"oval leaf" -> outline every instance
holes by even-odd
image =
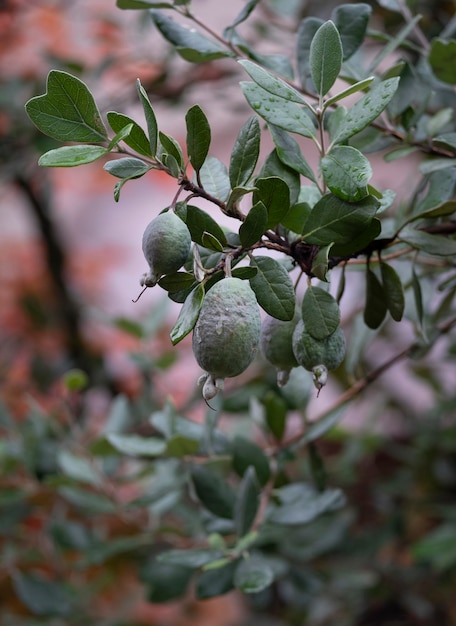
[[[107,112],[107,118],[112,130],[116,133],[120,132],[125,126],[132,125],[132,128],[128,136],[124,140],[126,144],[138,153],[148,157],[153,156],[149,141],[143,129],[133,120],[127,116],[113,111]]]
[[[232,447],[233,461],[233,468],[240,476],[244,475],[249,466],[254,466],[256,475],[261,485],[265,485],[268,481],[270,477],[270,465],[267,457],[260,446],[249,439],[238,435],[234,438]]]
[[[331,192],[338,197],[349,202],[355,202],[363,198],[368,195],[367,185],[372,175],[372,168],[367,158],[358,150],[350,146],[336,146],[325,156],[321,159],[320,164],[324,180]]]
[[[204,211],[193,205],[188,205],[186,208],[186,214],[185,221],[191,235],[192,240],[198,244],[203,245],[203,237],[204,233],[209,233],[224,246],[227,244],[226,237],[222,229],[212,217]]]
[[[240,562],[234,575],[234,586],[238,589],[247,594],[254,593],[258,593],[271,585],[274,579],[274,574],[271,568],[266,564],[253,558],[249,558]]]
[[[285,181],[275,175],[267,178],[259,178],[256,182],[256,189],[252,197],[255,204],[260,200],[267,210],[268,216],[266,227],[267,229],[272,228],[279,224],[288,212],[290,205],[290,193],[289,188]]]
[[[385,318],[387,311],[386,297],[384,288],[374,272],[369,268],[366,269],[366,299],[364,311],[364,321],[367,326],[372,329],[377,329],[381,324]]]
[[[208,38],[193,29],[181,25],[161,12],[153,10],[150,13],[155,24],[165,39],[169,41],[183,58],[191,62],[203,62],[225,57],[232,55]]]
[[[386,298],[387,307],[393,319],[398,322],[402,319],[405,305],[404,290],[400,279],[397,273],[391,265],[381,262],[380,265],[382,281]]]
[[[354,238],[362,234],[373,218],[379,205],[378,200],[372,196],[368,196],[356,203],[349,203],[331,194],[326,194],[314,206],[303,228],[303,238],[306,242],[322,246],[327,245],[332,242],[339,244],[350,244]]]
[[[156,457],[161,455],[166,449],[166,442],[160,439],[151,437],[142,437],[138,435],[126,434],[108,433],[106,436],[107,441],[120,453],[135,457]]]
[[[239,63],[246,71],[255,83],[270,93],[286,100],[300,104],[308,105],[305,99],[298,91],[276,76],[249,60],[240,60]]]
[[[257,114],[268,122],[285,130],[310,138],[315,137],[316,129],[311,119],[305,110],[296,104],[273,95],[256,84],[251,82],[241,82],[241,87],[245,97],[252,108]]]
[[[40,157],[38,162],[40,166],[49,167],[73,167],[90,163],[98,159],[107,154],[107,149],[101,146],[89,145],[76,145],[72,146],[65,146],[48,151]]]
[[[248,183],[254,171],[258,159],[260,146],[260,137],[261,133],[258,120],[256,116],[251,116],[244,124],[240,130],[233,148],[230,159],[229,172],[230,183],[232,188],[242,187]]]
[[[273,125],[269,125],[269,129],[276,148],[277,154],[280,160],[286,165],[304,176],[314,182],[316,182],[315,175],[304,157],[297,141],[289,134],[285,131]]]
[[[380,114],[387,106],[393,97],[397,89],[399,82],[399,77],[394,77],[379,83],[375,86],[349,109],[332,141],[332,145],[342,143],[365,128],[380,115]]]
[[[191,163],[196,172],[200,170],[207,156],[209,150],[211,139],[211,131],[209,123],[205,114],[198,105],[193,105],[188,111],[185,117],[186,122],[187,134],[186,138],[187,152]]]
[[[267,228],[268,216],[267,210],[263,203],[259,201],[251,207],[244,221],[239,228],[239,235],[242,246],[246,248],[256,243],[261,237]]]
[[[211,195],[224,202],[228,199],[231,189],[229,177],[225,164],[215,157],[207,157],[200,170],[200,177],[202,185],[205,191]]]
[[[333,334],[338,327],[340,322],[340,312],[338,303],[330,293],[319,287],[309,287],[306,291],[302,303],[302,317],[307,331],[317,340],[322,340]]]
[[[235,494],[226,482],[218,475],[214,473],[202,465],[195,465],[192,469],[191,474],[196,494],[203,505],[208,511],[221,518],[232,519],[234,514]]]
[[[279,262],[272,258],[257,256],[251,259],[251,265],[257,268],[258,272],[254,277],[250,279],[250,284],[257,298],[259,305],[271,316],[283,320],[292,320],[295,310],[295,294],[292,282],[286,269]]]
[[[234,521],[236,532],[239,538],[244,537],[250,530],[255,519],[259,506],[259,497],[260,493],[257,476],[254,467],[249,466],[244,475],[239,487],[234,509]]]
[[[151,166],[140,159],[132,157],[125,157],[119,159],[111,160],[104,164],[103,168],[112,175],[121,179],[128,178],[128,179],[141,177],[151,169]]]
[[[321,96],[326,95],[335,82],[341,70],[343,54],[341,39],[338,30],[333,22],[330,20],[321,25],[312,40],[310,48],[310,66],[311,76],[317,92]]]
[[[186,299],[181,309],[176,323],[169,334],[173,345],[175,345],[191,332],[198,318],[204,296],[204,288],[202,284],[198,284],[196,288],[193,289]]]

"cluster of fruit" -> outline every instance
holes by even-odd
[[[231,276],[228,271],[225,277],[214,284],[205,295],[193,329],[192,346],[197,363],[205,372],[199,379],[206,402],[216,396],[223,387],[225,378],[239,376],[252,362],[259,347],[267,361],[277,369],[278,386],[285,386],[292,368],[302,366],[312,373],[314,384],[319,391],[326,384],[328,371],[339,367],[345,355],[345,342],[343,333],[339,325],[329,334],[316,333],[307,328],[298,307],[292,320],[285,321],[266,315],[262,322],[256,297],[247,280]],[[162,213],[149,223],[144,232],[142,245],[144,255],[149,265],[149,271],[142,276],[140,283],[146,287],[155,286],[162,276],[178,271],[188,259],[191,252],[191,236],[185,223],[171,210]]]

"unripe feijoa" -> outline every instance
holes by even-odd
[[[141,281],[146,287],[153,287],[163,275],[176,272],[185,262],[189,256],[191,245],[191,236],[186,225],[172,210],[160,214],[147,225],[142,238],[142,247],[145,258],[149,265],[149,272],[144,275]]]
[[[245,370],[254,359],[259,343],[261,322],[258,304],[254,293],[246,281],[233,277],[227,277],[216,283],[205,296],[199,316],[193,331],[192,346],[195,357],[199,365],[207,374],[209,381],[213,381],[214,389],[220,389],[224,378],[237,376]]]
[[[262,353],[266,360],[274,366],[277,370],[277,381],[279,386],[283,386],[287,382],[290,370],[298,365],[296,358],[293,351],[292,340],[294,330],[300,318],[298,309],[296,311],[293,319],[288,321],[280,320],[268,315],[264,319],[262,323],[261,330],[260,345]]]
[[[325,366],[328,370],[336,369],[343,361],[345,354],[345,341],[343,332],[339,326],[332,335],[322,340],[315,339],[305,328],[304,322],[301,319],[296,326],[293,335],[293,350],[298,363],[311,372],[316,367],[321,365]]]

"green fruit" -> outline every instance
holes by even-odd
[[[316,367],[322,365],[328,370],[336,369],[343,361],[345,354],[345,341],[343,333],[339,326],[334,333],[322,340],[316,340],[305,328],[304,323],[301,319],[296,326],[293,335],[293,350],[298,363],[311,372]]]
[[[259,344],[261,321],[258,304],[254,293],[247,282],[235,277],[227,277],[216,283],[205,296],[197,322],[193,330],[192,347],[196,359],[201,368],[207,373],[203,394],[206,399],[214,397],[219,389],[223,388],[223,378],[236,376],[243,372],[254,359]]]
[[[189,256],[191,245],[191,236],[186,225],[172,210],[160,214],[148,224],[143,234],[142,245],[143,252],[150,269],[141,279],[141,284],[152,288],[163,275],[176,272],[185,262]]]
[[[262,352],[265,359],[277,369],[277,381],[279,386],[283,386],[288,381],[290,370],[298,365],[296,358],[293,351],[292,340],[294,330],[300,318],[298,309],[292,320],[287,321],[279,320],[268,315],[263,320],[261,329],[260,346]]]

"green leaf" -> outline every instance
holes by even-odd
[[[412,551],[414,558],[421,562],[426,562],[431,564],[433,568],[440,572],[451,570],[456,564],[456,543],[454,529],[454,523],[447,522],[439,525],[425,536],[413,546]]]
[[[324,108],[325,110],[337,102],[351,95],[360,91],[364,91],[368,87],[370,86],[375,79],[376,78],[372,76],[365,79],[359,81],[348,87],[340,92],[329,98],[324,102]],[[338,109],[332,113],[332,117],[337,112],[345,118],[346,110],[342,109],[343,110]]]
[[[454,193],[456,181],[456,168],[448,168],[442,170],[436,171],[430,174],[428,178],[428,184],[426,194],[419,201],[412,217],[425,211],[439,206],[443,202],[454,198]]]
[[[372,175],[372,168],[367,158],[358,150],[350,146],[335,146],[328,154],[321,159],[320,165],[324,180],[331,192],[338,197],[349,202],[355,202],[363,198],[368,194],[367,185]]]
[[[203,232],[201,241],[203,246],[208,249],[217,252],[223,252],[224,248],[220,241],[212,234],[205,231]]]
[[[94,467],[88,458],[73,454],[66,450],[61,450],[58,455],[57,460],[59,466],[63,474],[78,482],[97,486],[100,485],[101,480]]]
[[[110,174],[121,179],[129,178],[128,179],[141,177],[151,169],[150,165],[140,159],[133,157],[125,157],[123,158],[117,159],[106,162],[103,167]]]
[[[236,533],[239,538],[244,537],[250,530],[255,519],[259,506],[259,499],[260,493],[257,476],[253,466],[249,466],[245,472],[239,487],[234,508],[234,522]]]
[[[430,174],[444,169],[456,167],[456,158],[448,158],[430,158],[421,162],[419,166],[419,171],[424,175]]]
[[[331,250],[331,254],[336,257],[339,256],[346,257],[364,250],[381,232],[382,228],[380,220],[374,217],[363,230],[362,230],[348,242],[341,244],[333,244]]]
[[[191,235],[192,240],[198,244],[203,245],[203,237],[204,233],[211,233],[222,245],[226,246],[227,242],[225,234],[221,227],[217,223],[210,215],[198,207],[191,205],[187,205],[186,216],[185,221]]]
[[[379,205],[378,200],[372,196],[368,196],[356,203],[349,203],[331,194],[325,194],[313,208],[303,230],[303,239],[309,243],[325,246],[332,242],[339,244],[348,244],[368,226],[375,214]]]
[[[281,219],[281,224],[286,228],[297,234],[301,234],[305,223],[311,212],[311,208],[307,202],[300,202],[291,206],[285,217]]]
[[[307,331],[317,340],[322,340],[333,334],[338,327],[340,322],[340,312],[338,303],[330,293],[319,287],[309,286],[305,293],[302,302],[302,317]]]
[[[277,154],[280,160],[286,165],[304,176],[313,182],[317,182],[314,173],[303,155],[298,143],[292,136],[285,131],[273,125],[269,125],[269,129],[276,148]]]
[[[253,466],[255,470],[259,483],[264,486],[268,481],[271,475],[269,461],[262,449],[255,443],[251,440],[236,434],[232,444],[232,461],[234,470],[241,476],[244,475],[249,466]]]
[[[312,442],[323,436],[337,424],[342,418],[345,412],[345,406],[334,411],[332,411],[317,421],[310,424],[310,425],[306,430],[303,438],[299,440],[299,445],[301,445]]]
[[[234,187],[231,192],[226,202],[226,214],[231,215],[235,214],[239,207],[239,203],[242,197],[254,191],[254,187]]]
[[[150,153],[152,157],[156,157],[158,142],[158,127],[156,117],[148,96],[145,90],[138,79],[137,80],[136,84],[140,101],[142,105],[146,121],[148,131],[149,139]]]
[[[329,258],[329,254],[333,246],[333,243],[326,246],[321,247],[312,262],[311,270],[312,274],[318,278],[322,281],[329,282],[327,277],[328,271]]]
[[[246,71],[255,83],[263,89],[273,95],[288,101],[303,105],[310,106],[305,99],[299,92],[284,81],[251,61],[247,60],[239,60],[238,62]]]
[[[371,6],[365,3],[360,2],[351,4],[343,4],[335,8],[331,16],[339,33],[341,39],[343,51],[343,59],[344,61],[351,57],[359,48],[363,42],[365,37],[368,23],[372,10]]]
[[[290,207],[290,193],[287,185],[280,177],[275,177],[261,178],[256,179],[256,188],[253,195],[253,203],[261,202],[266,207],[268,216],[266,229],[273,228],[280,223],[287,213]]]
[[[166,449],[166,442],[161,439],[150,437],[143,437],[138,435],[130,434],[108,433],[106,438],[113,448],[122,454],[135,457],[156,457],[162,455]]]
[[[412,221],[424,219],[430,219],[443,217],[451,215],[456,212],[456,200],[447,200],[438,205],[431,208],[425,210],[413,216],[409,221]]]
[[[127,145],[141,155],[150,157],[153,156],[149,141],[143,129],[133,120],[127,116],[113,111],[107,112],[107,118],[112,130],[116,133],[120,132],[125,127],[131,124],[132,128],[128,136],[124,140]]]
[[[442,236],[432,234],[419,230],[414,230],[410,228],[407,228],[399,233],[399,238],[413,247],[431,255],[442,256],[451,256],[456,254],[456,240]]]
[[[222,201],[226,201],[228,199],[231,189],[228,173],[225,164],[215,157],[207,157],[203,165],[200,170],[200,177],[204,190],[211,195]]]
[[[309,485],[301,483],[294,483],[276,491],[276,496],[281,503],[272,508],[267,520],[273,523],[286,526],[298,526],[310,523],[324,513],[340,509],[345,503],[345,498],[343,492],[339,489],[335,488],[319,492]]]
[[[397,89],[399,82],[399,77],[394,77],[381,82],[376,85],[350,108],[348,110],[346,115],[335,136],[332,141],[332,145],[342,143],[365,128],[379,116],[381,112],[385,109],[393,97]]]
[[[229,485],[218,475],[214,473],[202,465],[194,465],[192,469],[191,474],[196,494],[203,505],[208,511],[221,518],[232,519],[234,514],[235,494]]]
[[[256,179],[256,181],[269,178],[277,178],[287,185],[289,191],[287,196],[290,204],[295,204],[298,200],[300,194],[301,182],[299,173],[285,164],[283,162],[279,157],[275,148],[266,158],[260,171]],[[278,211],[278,216],[283,213],[284,209],[283,208]],[[278,204],[277,209],[284,206]]]
[[[270,566],[251,557],[243,560],[237,566],[234,576],[234,586],[245,594],[259,593],[271,585],[274,580],[274,574]]]
[[[146,597],[149,602],[154,603],[164,603],[184,596],[194,572],[194,568],[190,568],[163,563],[158,562],[154,559],[149,561],[141,570],[141,580],[144,584],[146,588]]]
[[[91,163],[107,154],[108,150],[102,146],[88,145],[75,145],[71,146],[65,146],[51,150],[43,154],[39,159],[38,164],[45,167],[74,167],[86,164]]]
[[[188,272],[182,272],[184,271],[171,274],[167,274],[160,279],[158,283],[160,287],[171,293],[173,293],[184,290],[190,288],[194,284],[195,280],[194,275]]]
[[[387,304],[385,291],[381,283],[374,272],[368,267],[366,269],[366,298],[364,312],[363,316],[365,324],[372,329],[377,329],[381,324],[385,318],[387,311]]]
[[[456,84],[456,40],[447,41],[439,38],[437,38],[432,41],[429,56],[429,62],[436,77],[440,80],[452,85]]]
[[[209,150],[211,139],[211,131],[209,123],[205,114],[198,105],[193,105],[187,112],[185,117],[187,132],[186,143],[188,156],[193,167],[196,172],[200,170],[207,156]]]
[[[16,568],[12,577],[13,588],[16,594],[21,601],[33,615],[43,617],[59,617],[68,616],[75,608],[72,601],[72,596],[69,588],[67,588],[63,582],[59,581],[50,580],[37,573],[29,572],[23,572]]]
[[[380,262],[381,276],[383,285],[383,289],[386,300],[386,304],[392,318],[397,322],[401,321],[403,314],[405,305],[404,290],[400,279],[397,273],[392,266],[382,261]]]
[[[309,57],[311,76],[317,92],[321,96],[325,96],[334,84],[341,70],[343,53],[341,39],[338,30],[333,22],[330,20],[320,26],[313,39],[310,48],[310,57]]]
[[[241,10],[229,27],[230,29],[234,28],[243,22],[249,17],[251,13],[261,0],[248,0],[245,5]]]
[[[222,595],[232,590],[234,586],[233,578],[238,562],[239,561],[231,561],[222,567],[218,568],[216,572],[212,570],[203,571],[197,580],[196,589],[196,597],[200,600],[207,599]]]
[[[193,456],[199,451],[200,445],[199,441],[179,434],[177,434],[168,439],[167,442],[166,455],[169,457],[174,457],[181,458],[187,456]]]
[[[268,215],[268,211],[262,202],[260,200],[252,206],[247,214],[246,218],[239,228],[239,236],[243,247],[247,248],[256,243],[267,229]]]
[[[158,151],[160,156],[167,165],[166,159],[164,159],[164,155],[168,155],[175,159],[175,160],[180,171],[184,169],[184,158],[181,147],[177,141],[171,136],[160,131],[159,131],[158,135],[159,141],[159,146]]]
[[[287,412],[288,408],[284,399],[272,390],[270,390],[265,395],[262,401],[265,411],[265,421],[270,431],[278,442],[283,438],[285,432],[287,417]]]
[[[219,550],[209,549],[193,549],[183,550],[177,549],[166,551],[158,555],[157,560],[160,563],[165,563],[189,568],[198,569],[211,562],[219,559],[223,557],[223,552]]]
[[[74,506],[82,510],[85,514],[89,513],[100,514],[113,514],[115,511],[117,506],[108,498],[102,494],[76,487],[70,486],[64,486],[57,489],[59,494],[59,495]]]
[[[298,31],[297,38],[297,62],[299,75],[302,87],[307,89],[307,84],[310,78],[310,50],[313,39],[317,31],[324,22],[321,18],[311,16],[301,20]],[[314,90],[316,86],[312,85],[310,89]]]
[[[232,270],[232,276],[239,278],[243,280],[249,280],[255,276],[256,276],[257,272],[258,271],[256,267],[248,266],[243,266],[241,267],[237,267]]]
[[[449,124],[453,118],[455,112],[454,107],[446,107],[441,109],[433,115],[427,120],[426,125],[426,129],[427,133],[430,137],[434,137],[443,128]]]
[[[194,30],[181,25],[161,12],[153,10],[150,13],[155,24],[165,39],[167,39],[175,48],[178,53],[187,61],[192,62],[199,63],[226,57],[233,55],[217,44],[200,33]]]
[[[186,299],[181,309],[177,320],[170,333],[170,337],[173,345],[175,345],[191,332],[198,318],[201,307],[204,297],[204,288],[202,284],[198,284],[190,293]]]
[[[281,128],[308,138],[314,138],[316,133],[316,129],[312,120],[304,109],[296,104],[273,95],[256,84],[251,82],[241,82],[240,84],[245,97],[252,108],[257,114],[269,123]]]
[[[84,82],[77,78],[63,71],[51,70],[47,78],[47,92],[43,95],[34,97],[27,102],[25,106],[28,116],[41,132],[59,141],[66,141],[86,143],[104,143],[107,139],[107,132],[92,94]]]
[[[444,133],[433,138],[432,141],[433,145],[439,148],[442,148],[456,155],[456,132],[447,132],[449,133]]]
[[[295,310],[295,294],[293,284],[286,269],[276,260],[270,257],[256,256],[251,259],[251,265],[259,270],[257,274],[250,280],[250,284],[255,294],[259,304],[269,315],[285,321],[293,318]]]
[[[260,147],[260,139],[261,133],[258,120],[256,116],[251,116],[244,124],[239,132],[230,157],[229,174],[230,184],[233,189],[237,187],[242,187],[247,184],[253,174],[258,160]]]

